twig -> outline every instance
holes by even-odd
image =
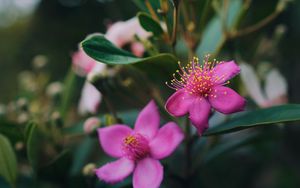
[[[281,12],[276,11],[274,12],[259,22],[253,25],[239,31],[234,31],[229,34],[229,38],[235,38],[243,36],[249,34],[258,30],[265,26],[274,20],[280,13]]]
[[[148,1],[150,0],[145,0],[145,3],[151,15],[155,20],[159,22],[160,21],[153,8],[150,2]]]

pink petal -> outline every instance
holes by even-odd
[[[134,36],[137,35],[141,40],[145,40],[151,36],[151,33],[144,30],[140,24],[138,19],[135,17],[125,21],[120,21],[115,23],[110,26],[105,35],[107,39],[111,41],[113,43],[118,47],[122,47],[126,44],[132,42],[135,40]]]
[[[213,92],[209,95],[209,101],[213,108],[222,113],[227,114],[233,113],[236,112],[241,111],[244,109],[246,100],[233,90],[227,87],[221,86],[217,86],[213,88]]]
[[[107,164],[95,170],[95,172],[98,178],[108,183],[116,183],[121,181],[130,175],[133,171],[135,166],[133,161],[124,157],[119,159],[118,160]]]
[[[130,30],[128,31],[130,32],[123,32],[125,31],[127,27],[125,23],[121,21],[115,23],[109,27],[105,35],[106,38],[111,42],[118,47],[122,47],[132,39],[130,38],[134,36],[134,31]]]
[[[215,83],[218,84],[224,83],[226,81],[232,78],[238,74],[239,74],[240,70],[240,67],[233,61],[229,61],[227,62],[223,62],[219,64],[213,69],[214,77],[216,78]]]
[[[84,76],[90,72],[96,64],[98,62],[96,61],[90,57],[84,52],[82,48],[79,49],[79,50],[72,55],[72,62],[74,70],[78,75],[83,76]]]
[[[124,155],[122,148],[123,140],[124,140],[126,136],[130,135],[132,132],[132,131],[128,126],[124,125],[116,124],[118,125],[112,125],[108,127],[98,129],[98,134],[100,143],[104,151],[109,155],[113,157],[120,157]]]
[[[83,125],[83,127],[84,133],[89,134],[93,132],[96,128],[100,126],[100,122],[99,118],[95,117],[91,117],[86,120],[85,121]]]
[[[165,107],[168,112],[169,113],[174,116],[176,116],[176,117],[185,115],[188,111],[189,107],[192,103],[194,98],[188,93],[183,89],[181,89],[177,91],[172,95],[170,96],[166,103]]]
[[[161,128],[159,130],[157,134],[152,141],[151,141],[149,145],[151,150],[151,156],[156,159],[160,159],[164,158],[168,156],[174,151],[184,138],[184,134],[178,125],[173,122],[169,122]]]
[[[92,84],[87,81],[86,81],[84,85],[82,90],[81,95],[79,102],[78,111],[79,114],[84,115],[89,113],[94,114],[96,113],[99,105],[102,99],[102,95],[101,94]]]
[[[152,99],[144,108],[139,114],[139,115],[135,123],[135,127],[134,130],[139,133],[146,137],[148,139],[149,139],[153,138],[156,134],[157,133],[160,121],[160,117],[159,114],[157,107],[154,101]]]
[[[142,44],[139,42],[132,42],[131,46],[131,50],[135,56],[136,55],[138,57],[142,57],[144,53],[145,49],[143,45],[144,44]]]
[[[192,123],[197,129],[199,134],[202,135],[202,134],[208,127],[208,121],[211,110],[211,107],[209,103],[205,98],[200,98],[200,97],[196,99],[189,109],[190,115],[189,117]]]
[[[145,158],[137,163],[136,169],[134,170],[133,179],[133,187],[136,188],[158,188],[160,185],[162,181],[163,177],[163,168],[159,161],[151,158]]]

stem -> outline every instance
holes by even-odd
[[[265,26],[275,19],[280,13],[281,12],[276,11],[274,12],[259,22],[253,25],[239,31],[232,32],[230,35],[230,38],[234,38],[243,36],[249,34],[258,30]]]
[[[190,174],[190,172],[192,164],[191,163],[192,159],[191,158],[191,148],[192,144],[191,139],[191,135],[190,122],[188,116],[186,119],[185,136],[186,140],[185,145],[186,164],[185,172],[186,176],[186,183],[188,188],[189,186],[189,182],[190,182],[189,180],[191,172]]]
[[[241,9],[239,12],[237,17],[234,22],[233,27],[232,29],[236,30],[237,28],[237,26],[239,26],[247,12],[247,11],[249,8],[251,4],[252,0],[245,0]]]
[[[107,108],[113,116],[115,119],[115,120],[119,121],[118,120],[117,114],[112,104],[108,98],[107,99],[106,95],[103,95],[103,99],[105,102]]]
[[[186,28],[189,23],[189,16],[187,12],[187,10],[186,1],[185,1],[183,2],[182,3],[181,10],[182,12],[184,23],[186,27],[184,28]]]
[[[218,45],[213,55],[213,57],[217,57],[223,47],[227,40],[227,39],[226,35],[223,35],[221,40]]]
[[[224,32],[226,36],[228,32],[227,24],[228,10],[229,6],[229,2],[228,0],[224,0],[223,3],[223,7],[221,19],[223,34]]]
[[[209,12],[210,4],[210,0],[206,0],[201,16],[200,20],[199,29],[200,29],[202,34],[203,30],[205,23],[206,20]]]
[[[160,22],[160,21],[153,8],[150,2],[148,1],[150,0],[145,0],[145,3],[151,15],[156,21]]]
[[[178,17],[178,9],[179,5],[175,4],[172,5],[174,6],[173,13],[173,26],[172,37],[171,42],[173,50],[174,51],[176,50],[174,50],[175,48],[177,35],[177,31]]]
[[[165,4],[163,3],[166,3],[162,1],[164,0],[160,0],[160,5],[161,11],[160,9],[160,14],[162,17],[164,24],[165,22],[166,27],[166,31],[164,31],[164,38],[167,43],[170,43],[171,33],[171,29],[169,24],[168,23],[167,13],[169,8],[168,9],[168,5],[167,8]]]

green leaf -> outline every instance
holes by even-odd
[[[60,108],[60,114],[63,118],[65,117],[70,106],[72,101],[72,97],[74,96],[74,92],[76,88],[76,82],[78,81],[76,75],[72,69],[70,69],[68,73],[64,82],[64,89],[62,95],[62,100]]]
[[[28,160],[34,170],[38,169],[37,168],[38,160],[37,162],[38,154],[38,145],[39,143],[37,126],[35,122],[34,124],[33,122],[27,125],[25,132],[26,141],[27,153]]]
[[[159,23],[155,20],[148,14],[144,12],[139,12],[137,15],[138,18],[141,25],[145,30],[153,33],[155,37],[156,36],[159,36],[163,34],[163,29],[161,27],[160,23]]]
[[[147,8],[143,2],[144,1],[138,0],[132,0],[132,1],[139,9],[143,11],[147,11]]]
[[[258,138],[258,134],[252,132],[246,135],[243,135],[243,137],[239,139],[236,139],[236,137],[230,139],[225,142],[220,143],[218,144],[213,148],[207,151],[206,152],[202,157],[203,163],[206,163],[211,161],[222,155],[227,152],[229,152],[236,148],[238,148],[249,143],[253,140],[257,139]],[[197,157],[200,158],[200,157],[201,156]]]
[[[67,149],[62,151],[44,166],[39,169],[38,171],[38,175],[41,177],[57,179],[64,178],[68,176],[68,173],[72,164],[72,154],[70,150]]]
[[[17,175],[17,160],[15,154],[11,145],[8,139],[4,135],[0,134],[0,175],[12,186],[10,187],[15,187],[16,183]]]
[[[225,42],[223,34],[222,25],[222,19],[220,15],[215,15],[211,20],[206,27],[203,34],[202,41],[198,47],[196,51],[196,54],[200,57],[205,57],[203,56],[209,53],[216,53],[219,49],[218,48],[223,45],[224,41]],[[241,0],[231,0],[229,5],[226,26],[229,31],[234,25],[234,22],[239,14],[242,4]]]
[[[117,47],[108,40],[106,39],[104,35],[100,34],[96,34],[88,37],[81,44],[85,52],[91,57],[100,62],[111,65],[123,65],[139,63],[148,63],[159,62],[163,63],[166,61],[175,63],[178,61],[177,58],[170,54],[161,54],[159,55],[146,58],[140,58],[136,57],[132,54],[129,52],[124,50]]]
[[[13,144],[21,140],[23,140],[23,135],[20,129],[20,125],[16,123],[9,121],[3,118],[0,118],[0,132],[4,135],[8,137],[12,143]]]
[[[85,52],[91,57],[100,62],[113,65],[131,64],[134,63],[141,61],[141,59],[136,57],[132,54],[127,51],[124,50],[117,47],[108,40],[106,39],[104,35],[100,34],[97,34],[89,36],[81,44]]]
[[[245,113],[239,116],[235,117],[229,121],[209,129],[204,133],[204,136],[208,136],[212,135],[230,133],[228,132],[233,132],[258,126],[267,125],[283,122],[294,121],[300,120],[300,105],[296,104],[289,104],[287,105],[277,106],[265,109],[261,109]]]
[[[170,79],[172,75],[178,67],[177,63],[178,59],[171,54],[161,54],[145,58],[140,58],[136,57],[132,54],[124,50],[117,47],[104,37],[104,35],[96,34],[89,37],[82,42],[82,46],[85,52],[91,57],[100,62],[111,65],[132,65],[137,68],[145,72],[152,80],[159,81],[159,85],[163,84]]]
[[[81,171],[84,166],[84,165],[88,163],[88,159],[95,148],[97,148],[98,141],[97,139],[93,139],[89,137],[85,137],[74,151],[73,156],[74,157],[73,159],[72,166],[70,170],[70,174],[74,176],[80,174]]]

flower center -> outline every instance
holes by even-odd
[[[170,85],[166,84],[171,88],[176,90],[183,89],[190,94],[194,95],[198,95],[204,97],[208,97],[211,93],[213,89],[212,88],[216,85],[216,81],[223,79],[214,74],[215,72],[214,68],[217,63],[220,63],[216,61],[210,62],[208,61],[209,57],[208,54],[204,60],[204,64],[200,66],[198,58],[195,57],[187,66],[183,67],[182,67],[179,62],[179,66],[180,70],[175,71],[178,73],[179,77],[178,79],[174,73],[173,76],[174,77],[171,81]]]
[[[126,137],[123,141],[123,150],[128,158],[132,160],[139,160],[144,158],[147,156],[148,156],[150,150],[149,146],[148,141],[145,137],[138,133],[134,133]]]
[[[213,80],[212,79],[212,71],[206,71],[199,67],[195,67],[195,70],[188,75],[187,78],[186,82],[184,86],[185,90],[191,94],[196,94],[207,97],[207,96],[211,91],[213,89],[211,89],[214,84]]]

